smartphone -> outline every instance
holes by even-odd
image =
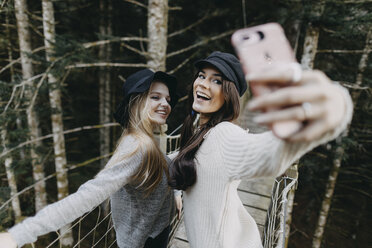
[[[233,46],[241,62],[243,70],[246,76],[252,73],[263,73],[268,66],[278,63],[297,63],[294,52],[290,45],[280,24],[276,23],[268,23],[261,25],[255,26],[238,30],[232,35],[231,40]],[[282,138],[286,138],[299,131],[302,127],[302,123],[298,121],[284,121],[274,123],[271,128],[275,135]],[[267,86],[255,85],[253,81],[248,83],[254,96],[265,94],[273,91],[279,88],[274,84]]]

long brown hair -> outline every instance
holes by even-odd
[[[129,111],[128,116],[128,122],[123,132],[113,156],[112,161],[110,160],[106,167],[107,168],[126,158],[131,156],[137,152],[143,152],[142,161],[138,171],[131,177],[130,183],[143,191],[148,196],[162,180],[163,174],[164,172],[168,179],[169,177],[168,167],[164,156],[154,139],[153,130],[156,125],[151,122],[151,117],[149,114],[149,105],[147,100],[148,98],[149,90],[143,93],[131,96],[128,108]],[[128,135],[134,135],[139,145],[129,154],[122,156],[116,156],[119,145]]]
[[[233,121],[237,119],[239,115],[240,109],[239,94],[233,82],[222,79],[222,90],[224,97],[224,104],[220,109],[211,115],[210,119],[206,123],[196,130],[193,124],[196,116],[192,108],[193,100],[194,102],[193,93],[193,88],[192,86],[189,92],[188,105],[188,115],[185,119],[181,133],[180,151],[170,167],[170,178],[169,185],[174,188],[181,190],[185,190],[196,182],[197,177],[194,158],[199,148],[203,143],[205,134],[213,127],[223,121]]]

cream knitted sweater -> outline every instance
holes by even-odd
[[[260,235],[256,223],[244,208],[237,194],[237,188],[242,178],[272,177],[281,175],[293,162],[315,147],[337,137],[346,127],[352,116],[352,104],[349,94],[344,90],[344,94],[347,101],[347,106],[344,121],[334,130],[315,142],[305,143],[288,143],[278,139],[270,132],[259,134],[250,134],[239,127],[229,122],[223,122],[217,125],[207,134],[203,143],[196,154],[197,181],[193,186],[184,192],[184,219],[188,239],[192,248],[255,248],[262,247]]]

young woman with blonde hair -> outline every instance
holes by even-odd
[[[24,244],[36,241],[37,237],[52,231],[55,231],[91,210],[110,197],[112,215],[118,246],[122,248],[165,248],[167,244],[170,221],[174,214],[174,198],[173,191],[168,186],[168,159],[160,150],[154,139],[153,130],[166,122],[172,106],[177,102],[176,89],[177,82],[175,77],[159,71],[155,73],[148,69],[144,69],[129,76],[123,86],[124,97],[115,114],[115,119],[123,126],[123,133],[113,155],[104,169],[98,173],[96,177],[83,184],[78,191],[59,201],[44,208],[33,217],[29,218],[9,229],[8,233],[0,234],[0,245],[7,247],[20,247]]]

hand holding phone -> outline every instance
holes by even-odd
[[[294,53],[287,39],[281,26],[276,23],[268,23],[265,24],[238,30],[232,36],[231,40],[233,45],[242,64],[242,67],[247,79],[253,74],[261,74],[268,70],[274,66],[286,66],[295,65],[296,61]],[[274,134],[281,138],[285,138],[299,131],[302,127],[302,123],[298,121],[284,121],[280,122],[275,122],[271,127]],[[269,84],[259,84],[253,81],[248,83],[254,96],[258,96],[266,94],[285,86],[285,85],[272,82]],[[274,110],[272,109],[267,109],[267,111]],[[292,84],[288,81],[288,85]]]

